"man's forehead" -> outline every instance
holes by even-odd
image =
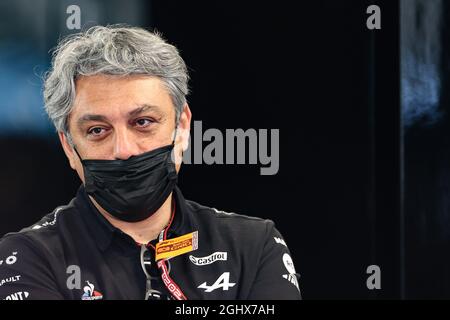
[[[137,75],[125,76],[94,75],[96,76],[85,76],[76,80],[76,95],[74,103],[74,107],[87,108],[91,109],[100,107],[113,106],[122,108],[126,108],[135,105],[141,105],[145,104],[163,106],[171,101],[168,91],[159,78]]]
[[[77,94],[70,117],[80,124],[89,121],[113,121],[118,118],[131,117],[146,113],[151,113],[159,117],[174,112],[172,101],[166,89],[162,84],[161,80],[153,77],[144,76],[116,77],[104,75],[84,77],[77,80]]]

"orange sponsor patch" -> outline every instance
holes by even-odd
[[[156,246],[156,261],[163,259],[169,259],[198,249],[198,231],[190,233],[173,239],[169,239],[159,242]]]

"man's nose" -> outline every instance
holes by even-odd
[[[114,159],[121,160],[125,160],[129,158],[134,155],[138,155],[139,151],[137,146],[134,140],[125,128],[124,130],[116,130],[115,133],[114,149],[113,153]]]

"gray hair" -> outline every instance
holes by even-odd
[[[176,113],[176,122],[178,122],[185,103],[188,92],[188,82],[189,78],[187,68],[176,47],[168,43],[157,33],[152,33],[144,29],[120,25],[111,25],[109,26],[95,26],[83,32],[68,36],[59,43],[53,54],[52,67],[46,74],[43,93],[46,112],[58,131],[63,132],[69,139],[69,143],[73,145],[68,126],[68,117],[72,109],[75,96],[75,80],[80,76],[90,76],[100,74],[124,76],[137,74],[157,77],[162,81],[170,96],[174,105]]]

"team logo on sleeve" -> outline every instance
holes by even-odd
[[[289,273],[291,274],[295,274],[296,272],[292,259],[289,254],[285,253],[283,256],[283,261],[284,265]]]
[[[10,277],[0,280],[0,287],[4,285],[5,284],[19,281],[21,277],[21,275],[18,275]]]
[[[281,244],[287,247],[287,244],[285,243],[284,239],[278,237],[274,237],[275,242],[279,244]]]
[[[4,260],[0,260],[0,266],[4,263],[8,265],[12,265],[17,262],[17,256],[16,258],[17,252],[12,252],[12,254],[5,259]]]
[[[96,291],[94,285],[92,284],[88,281],[86,281],[88,285],[83,288],[84,292],[84,293],[81,298],[81,300],[98,300],[103,299],[103,295],[100,292]]]
[[[29,292],[25,291],[26,292],[16,292],[7,296],[4,300],[24,300],[28,298],[29,296]]]
[[[288,272],[288,274],[283,274],[282,277],[287,280],[291,283],[300,291],[295,268],[291,257],[289,254],[285,253],[282,258],[284,266]]]
[[[208,265],[213,263],[217,261],[227,261],[227,252],[215,252],[210,255],[205,257],[195,257],[191,255],[189,257],[190,261],[194,264],[198,266]]]

